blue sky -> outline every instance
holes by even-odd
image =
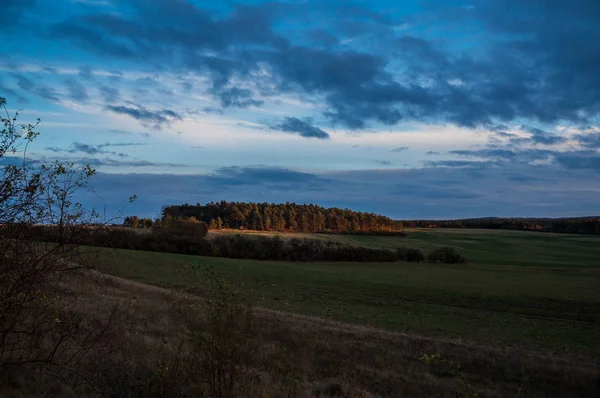
[[[21,109],[21,121],[41,119],[39,138],[30,154],[35,158],[68,160],[97,168],[96,194],[83,197],[91,205],[119,209],[133,193],[140,198],[127,212],[155,216],[165,204],[224,200],[315,203],[381,213],[397,218],[444,218],[490,216],[571,216],[600,214],[600,4],[597,0],[391,1],[312,1],[72,0],[0,0],[0,21],[5,39],[0,50],[0,96],[7,98],[10,111]]]

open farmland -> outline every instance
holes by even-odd
[[[511,231],[445,230],[414,230],[406,237],[386,237],[347,235],[313,235],[319,239],[332,239],[370,247],[418,247],[426,250],[433,247],[450,246],[458,248],[470,260],[467,265],[389,263],[385,264],[269,262],[252,261],[121,250],[104,252],[99,268],[103,272],[160,286],[181,288],[193,292],[203,292],[202,274],[191,264],[211,266],[232,277],[242,275],[253,289],[260,305],[264,307],[401,331],[407,331],[429,335],[471,339],[486,342],[498,342],[557,351],[574,351],[594,357],[600,356],[600,342],[597,338],[600,319],[600,237]]]
[[[280,236],[285,239],[294,237],[330,240],[372,248],[383,248],[414,247],[427,251],[437,247],[449,246],[454,247],[467,256],[470,264],[540,267],[565,268],[571,270],[580,268],[593,269],[600,269],[600,237],[592,235],[560,234],[536,232],[501,230],[451,229],[407,229],[408,237],[382,236],[293,233],[288,233],[253,231],[242,231],[243,234],[253,236]],[[240,234],[239,230],[224,230],[220,231],[211,231],[209,237],[221,234]]]

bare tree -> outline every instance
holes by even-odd
[[[34,161],[28,157],[28,148],[39,134],[35,130],[38,124],[22,124],[17,122],[18,113],[10,115],[4,98],[0,98],[0,104],[2,129],[0,135],[0,376],[4,377],[17,370],[29,370],[55,376],[62,380],[94,386],[86,374],[84,364],[91,353],[110,352],[109,344],[105,346],[106,350],[97,351],[98,343],[110,333],[110,322],[91,330],[81,329],[81,318],[68,309],[72,302],[60,296],[61,281],[69,272],[86,266],[91,253],[79,245],[81,235],[89,232],[89,225],[101,218],[94,210],[86,211],[81,203],[75,202],[75,195],[82,190],[90,189],[90,181],[96,172],[88,166],[79,167],[72,163]]]

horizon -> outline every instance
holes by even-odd
[[[19,122],[32,122],[41,117],[40,136],[27,154],[34,160],[58,160],[90,165],[98,171],[94,191],[78,196],[87,206],[106,207],[111,215],[120,210],[134,193],[138,198],[123,214],[154,218],[167,203],[226,201],[313,204],[379,214],[395,220],[450,220],[476,218],[559,218],[592,217],[600,212],[600,66],[600,3],[594,0],[557,1],[474,0],[459,4],[446,0],[397,2],[393,1],[273,1],[248,0],[216,2],[193,0],[57,0],[51,4],[37,0],[7,0],[0,21],[10,40],[0,51],[0,97],[6,97],[9,112],[20,110]]]

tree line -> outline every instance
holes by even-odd
[[[257,260],[314,262],[318,261],[357,262],[421,262],[456,264],[466,263],[466,258],[455,249],[450,247],[434,248],[427,255],[418,248],[400,247],[394,249],[362,247],[334,241],[305,238],[288,238],[284,239],[279,236],[256,236],[241,234],[218,234],[207,239],[208,230],[206,224],[193,218],[173,218],[150,229],[149,233],[139,233],[131,229],[106,227],[89,227],[81,226],[71,228],[67,231],[60,231],[57,227],[40,225],[32,228],[32,233],[37,241],[53,242],[62,234],[69,236],[70,241],[80,245],[205,256]]]
[[[204,204],[187,204],[163,206],[161,217],[155,220],[130,216],[125,218],[124,225],[135,228],[149,228],[171,218],[193,218],[207,223],[210,229],[216,230],[226,228],[264,231],[363,234],[392,235],[404,235],[403,228],[458,228],[515,230],[583,234],[600,234],[600,216],[564,218],[499,218],[495,217],[445,220],[395,220],[382,215],[337,208],[327,208],[316,205],[288,203],[282,204],[234,202],[221,201]]]
[[[210,229],[220,229],[225,228],[267,231],[280,231],[334,233],[365,233],[390,234],[401,232],[403,228],[403,223],[378,214],[353,211],[348,209],[332,208],[327,208],[312,204],[303,204],[289,203],[282,204],[233,202],[221,201],[204,204],[186,204],[165,206],[162,210],[162,220],[169,218],[186,218],[193,217],[208,224]]]
[[[407,220],[403,221],[403,225],[408,228],[460,228],[483,229],[520,230],[530,231],[583,234],[600,234],[600,217],[595,216],[593,217],[555,218],[480,218],[449,220]]]

